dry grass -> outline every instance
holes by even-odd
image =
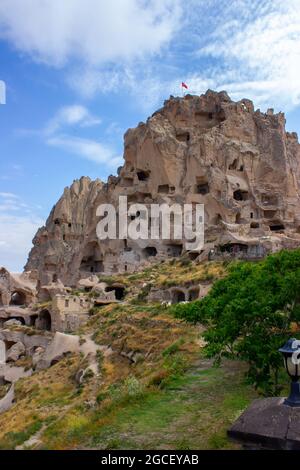
[[[163,306],[156,304],[135,305],[127,302],[100,307],[85,327],[80,328],[80,335],[91,334],[96,343],[112,347],[113,352],[109,357],[99,358],[101,376],[90,376],[83,385],[78,386],[74,378],[77,370],[86,365],[81,356],[73,354],[46,370],[34,373],[32,377],[21,379],[16,385],[16,404],[0,417],[0,448],[15,448],[37,432],[41,434],[40,448],[57,449],[89,447],[126,448],[140,448],[159,447],[159,441],[165,442],[169,433],[172,448],[182,448],[189,445],[180,430],[182,426],[194,426],[196,430],[201,420],[210,419],[204,412],[198,416],[200,421],[195,421],[196,407],[202,408],[201,399],[210,410],[209,388],[211,372],[208,372],[207,387],[202,388],[202,375],[196,388],[197,399],[192,406],[194,381],[192,372],[184,379],[187,370],[199,360],[203,344],[200,339],[203,327],[187,324],[181,320],[173,318]],[[162,289],[174,285],[188,285],[201,282],[209,282],[224,275],[226,268],[220,263],[206,263],[199,265],[181,261],[156,264],[139,273],[114,276],[113,281],[124,283],[129,291],[128,300],[136,297],[144,284],[150,283]],[[213,436],[222,420],[216,415],[213,427],[209,425],[203,439],[199,437],[197,442],[207,448],[211,439],[214,447],[224,445],[224,437]],[[128,441],[124,438],[130,429],[132,419],[141,433],[133,433]],[[235,393],[234,383],[227,380],[230,393]],[[176,386],[181,397],[179,403],[172,390]],[[244,389],[238,377],[238,383],[242,394]],[[134,355],[135,362],[123,355]],[[222,421],[223,428],[228,419]],[[180,392],[186,386],[186,392]]]
[[[182,258],[182,259],[167,261],[151,265],[142,271],[135,273],[118,274],[110,277],[99,276],[100,281],[106,282],[109,284],[116,282],[123,284],[126,288],[127,293],[126,300],[135,299],[144,292],[147,294],[151,286],[160,289],[167,289],[173,286],[188,286],[201,283],[208,284],[219,278],[223,277],[226,273],[226,267],[223,262],[206,262],[199,264],[194,263],[189,260]]]

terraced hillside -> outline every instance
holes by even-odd
[[[97,368],[87,368],[89,360],[82,354],[69,354],[45,370],[35,371],[31,377],[20,379],[15,385],[15,404],[11,409],[0,416],[0,448],[32,448],[55,449],[98,448],[102,449],[149,448],[187,449],[192,448],[222,448],[235,447],[226,439],[226,430],[230,424],[256,394],[251,387],[244,383],[244,365],[237,362],[226,362],[218,369],[203,356],[203,326],[187,324],[182,320],[176,319],[164,303],[155,303],[145,300],[152,284],[163,290],[171,285],[182,286],[201,282],[210,283],[226,273],[226,266],[220,263],[210,263],[199,265],[183,261],[160,263],[138,274],[117,276],[106,278],[106,282],[122,282],[126,287],[126,300],[120,303],[92,308],[89,322],[77,332],[83,347],[88,338],[101,348],[96,354]],[[79,373],[87,369],[83,377]]]

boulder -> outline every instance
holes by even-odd
[[[15,326],[22,326],[22,322],[18,320],[14,319],[10,319],[10,320],[5,321],[3,325],[4,327]]]
[[[10,389],[6,395],[0,400],[0,413],[3,413],[11,408],[13,405],[15,397],[14,389],[14,385],[12,385]]]
[[[54,363],[62,359],[65,354],[74,352],[77,353],[80,351],[80,345],[79,336],[64,334],[65,333],[56,332],[54,337],[52,341],[50,342],[41,358],[36,365],[36,369],[43,369],[49,367]]]
[[[41,360],[43,355],[45,351],[45,348],[41,347],[36,347],[33,352],[32,355],[32,362],[33,366],[36,366],[39,361]]]
[[[25,347],[23,343],[19,342],[16,342],[7,352],[6,357],[6,361],[9,362],[14,362],[18,360],[21,356],[25,355]]]

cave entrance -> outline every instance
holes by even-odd
[[[285,226],[283,224],[279,223],[276,223],[269,226],[269,227],[271,231],[276,231],[276,232],[280,231],[284,231],[285,230]]]
[[[150,246],[149,246],[145,248],[144,247],[143,252],[146,258],[151,257],[155,257],[157,255],[157,251],[156,247]]]
[[[45,309],[41,311],[38,316],[38,323],[39,329],[48,331],[52,331],[51,330],[52,325],[51,316],[48,310]]]
[[[188,256],[191,261],[194,261],[199,257],[200,253],[201,252],[190,252],[189,251]]]
[[[209,193],[210,191],[209,185],[206,176],[199,176],[197,177],[196,178],[196,186],[195,184],[194,192],[197,194],[205,195]]]
[[[137,171],[137,176],[139,181],[147,181],[149,179],[150,173],[148,171],[144,171],[140,170],[141,171]]]
[[[164,185],[159,185],[158,188],[158,193],[163,194],[168,194],[170,192],[170,188],[168,184],[162,184]]]
[[[188,297],[189,301],[194,301],[198,299],[199,298],[199,294],[200,290],[199,287],[193,287],[195,288],[191,288],[188,293]]]
[[[29,326],[34,327],[36,326],[36,321],[38,317],[38,315],[36,314],[32,315],[30,315],[30,319]]]
[[[168,244],[167,251],[168,255],[173,257],[177,257],[181,256],[183,248],[183,245],[181,244],[170,244],[169,246]]]
[[[173,291],[173,303],[178,303],[185,302],[185,295],[184,291],[180,290],[181,289],[177,289]]]
[[[231,244],[227,244],[220,247],[220,251],[223,253],[229,253],[233,255],[237,255],[241,253],[247,253],[248,249],[248,245],[237,243],[233,243]]]
[[[200,183],[196,184],[195,189],[195,193],[198,194],[205,195],[209,193],[209,185],[206,181],[206,183]]]
[[[115,296],[116,300],[123,300],[125,296],[125,287],[123,286],[109,286],[105,288],[105,291],[108,292],[114,291],[115,292]]]
[[[181,142],[189,142],[190,140],[190,134],[191,133],[187,132],[181,131],[183,132],[178,132],[176,135],[176,139]]]
[[[10,305],[15,306],[22,306],[26,304],[26,296],[23,292],[19,291],[14,291],[11,296],[11,298]]]
[[[104,268],[103,259],[101,252],[100,253],[100,248],[97,242],[91,242],[86,245],[84,250],[83,255],[80,266],[80,271],[93,273],[97,273],[104,272]]]

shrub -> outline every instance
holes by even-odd
[[[110,386],[108,391],[109,395],[114,402],[125,402],[142,397],[144,392],[144,388],[140,381],[134,376],[129,376],[121,383],[117,384],[113,384]]]
[[[164,364],[164,368],[168,371],[170,380],[171,379],[177,377],[178,377],[186,370],[188,366],[188,362],[186,357],[181,353],[180,352],[176,352],[170,356],[165,357]]]
[[[142,395],[143,391],[143,387],[139,380],[133,376],[127,377],[124,383],[124,392],[130,397],[136,397]]]
[[[105,392],[101,392],[97,395],[96,400],[96,401],[99,405],[101,403],[107,398],[108,394]]]

